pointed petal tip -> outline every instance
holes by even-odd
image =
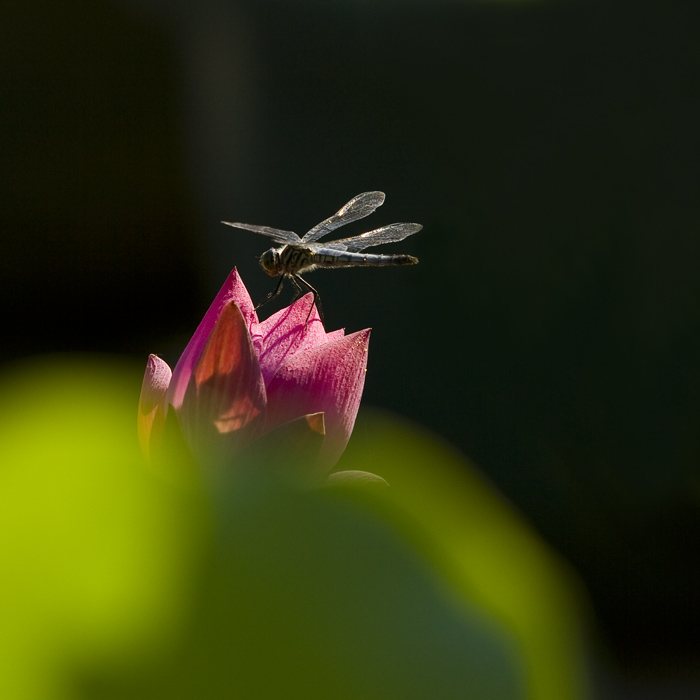
[[[168,396],[169,402],[177,409],[181,407],[186,388],[189,383],[193,369],[200,356],[220,314],[225,306],[233,301],[240,308],[256,347],[260,343],[258,318],[251,299],[235,266],[227,277],[186,347],[173,371],[173,377]]]
[[[139,404],[139,409],[141,413],[149,413],[159,404],[163,402],[172,377],[172,372],[168,364],[158,356],[154,354],[150,354],[148,358],[143,380]]]
[[[354,344],[354,347],[360,346],[364,346],[364,352],[367,352],[370,337],[372,328],[368,328],[356,332],[344,337],[344,339],[348,341],[352,340]]]
[[[327,341],[332,341],[344,337],[345,333],[345,328],[341,328],[330,332],[327,332],[326,337]]]

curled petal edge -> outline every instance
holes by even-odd
[[[148,359],[141,390],[137,418],[137,429],[140,449],[147,460],[151,460],[154,454],[159,448],[162,438],[168,407],[166,397],[172,376],[172,372],[168,364],[156,355],[151,354]]]

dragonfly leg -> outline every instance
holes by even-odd
[[[298,299],[303,292],[302,284],[307,287],[313,291],[313,290],[304,279],[297,275],[289,276],[296,289],[296,293],[292,302],[293,303]],[[307,325],[313,308],[313,304],[309,309],[305,323],[305,328]]]
[[[284,279],[284,276],[281,276],[278,284],[274,291],[268,294],[266,298],[255,307],[256,311],[281,293],[282,288]]]
[[[296,279],[301,279],[294,275],[290,275],[290,279],[296,291],[294,296],[291,303],[293,303],[302,295],[303,290],[299,283]]]
[[[299,275],[295,275],[296,279],[304,285],[310,291],[311,291],[314,297],[314,302],[318,311],[321,322],[324,323],[324,319],[320,300],[320,296],[317,290],[304,279]],[[309,313],[307,317],[307,324],[313,308],[313,304],[310,308]]]

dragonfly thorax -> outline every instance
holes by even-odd
[[[260,261],[261,266],[266,273],[271,276],[297,276],[303,272],[307,272],[315,268],[317,263],[316,260],[317,256],[312,248],[305,247],[290,244],[268,250],[261,256]]]

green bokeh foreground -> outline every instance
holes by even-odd
[[[448,699],[587,698],[576,581],[466,461],[423,430],[377,412],[364,411],[339,469],[364,469],[387,478],[392,487],[347,487],[300,493],[256,479],[212,482],[190,472],[186,461],[161,474],[147,468],[136,449],[135,416],[141,369],[115,361],[56,358],[24,363],[0,378],[0,618],[2,622],[0,697],[27,700],[122,698]]]

